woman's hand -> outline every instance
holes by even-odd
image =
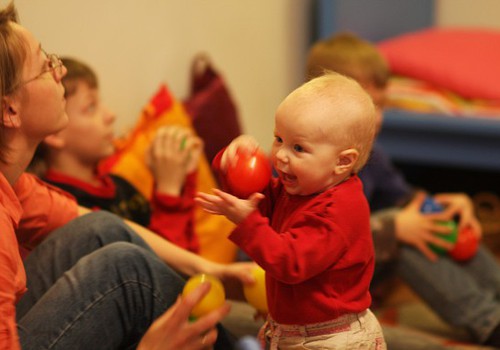
[[[165,126],[158,130],[150,146],[146,155],[146,159],[155,179],[156,185],[156,189],[158,192],[174,196],[180,196],[187,174],[196,170],[203,147],[202,140],[196,137],[190,129],[179,126]]]
[[[422,214],[420,209],[426,197],[426,193],[420,192],[414,198],[411,202],[396,215],[395,222],[396,237],[401,242],[415,247],[425,255],[429,260],[434,261],[437,259],[437,255],[428,247],[430,243],[448,250],[453,248],[453,244],[437,236],[436,233],[445,234],[451,233],[450,228],[439,224],[438,221],[444,221],[453,219],[451,214],[445,212],[439,213]]]
[[[231,305],[227,304],[192,322],[189,321],[189,316],[193,308],[208,292],[210,288],[210,283],[203,283],[185,297],[179,297],[176,303],[172,306],[151,325],[139,343],[138,350],[186,350],[211,349],[216,340],[217,335],[216,324],[220,322],[228,313]]]

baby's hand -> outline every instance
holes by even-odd
[[[255,139],[251,136],[247,135],[240,135],[231,142],[223,153],[220,166],[223,171],[227,170],[228,166],[230,165],[234,166],[238,159],[238,152],[243,152],[253,154],[259,149],[259,145]]]
[[[260,193],[255,193],[247,199],[241,199],[230,194],[214,188],[214,195],[200,192],[199,191],[195,199],[196,203],[200,205],[204,210],[212,214],[220,215],[224,215],[231,221],[236,224],[238,224],[244,220],[252,212],[257,209],[259,203],[264,197],[264,195]]]

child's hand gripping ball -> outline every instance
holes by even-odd
[[[445,234],[436,233],[439,237],[452,243],[455,243],[457,240],[458,232],[458,228],[456,222],[452,220],[447,221],[440,221],[439,224],[447,227],[450,229],[450,233]],[[440,204],[434,201],[431,197],[427,197],[423,203],[421,207],[421,213],[435,213],[442,212],[444,209]],[[433,245],[435,244],[430,244],[430,248],[436,253],[442,255],[447,253],[447,250],[439,246]]]
[[[249,304],[256,308],[259,312],[264,313],[268,313],[267,297],[266,293],[265,272],[261,267],[257,266],[252,270],[252,274],[255,279],[255,283],[246,285],[244,285],[244,293],[245,297]]]
[[[269,160],[265,154],[258,150],[256,153],[252,154],[244,152],[237,152],[238,159],[235,165],[229,165],[225,173],[225,178],[228,189],[229,192],[238,197],[246,199],[252,194],[256,192],[261,192],[269,182],[271,178],[271,166]]]
[[[182,295],[185,296],[191,292],[203,282],[208,282],[212,285],[208,293],[193,309],[191,315],[196,318],[203,316],[216,309],[224,305],[225,301],[225,293],[224,288],[221,282],[217,277],[204,274],[198,274],[193,276],[189,279],[184,287]]]

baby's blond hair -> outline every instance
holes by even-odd
[[[329,116],[329,120],[320,126],[323,132],[335,142],[340,144],[346,149],[351,148],[356,149],[359,153],[359,157],[352,170],[356,173],[363,167],[369,157],[375,136],[376,130],[376,113],[374,105],[371,98],[356,80],[336,72],[326,71],[324,74],[305,83],[295,91],[304,98],[327,99],[333,108]],[[340,133],[337,126],[341,126]]]

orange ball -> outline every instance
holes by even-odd
[[[255,279],[255,283],[251,284],[245,284],[243,288],[245,297],[249,304],[255,307],[259,311],[263,313],[267,313],[268,309],[266,289],[265,276],[265,272],[259,265],[252,270],[252,274]]]
[[[197,318],[201,317],[218,308],[224,305],[225,301],[225,291],[222,283],[217,277],[205,274],[198,274],[193,276],[189,279],[184,287],[182,295],[185,296],[191,292],[204,282],[208,282],[212,285],[209,291],[192,310],[191,315]]]

